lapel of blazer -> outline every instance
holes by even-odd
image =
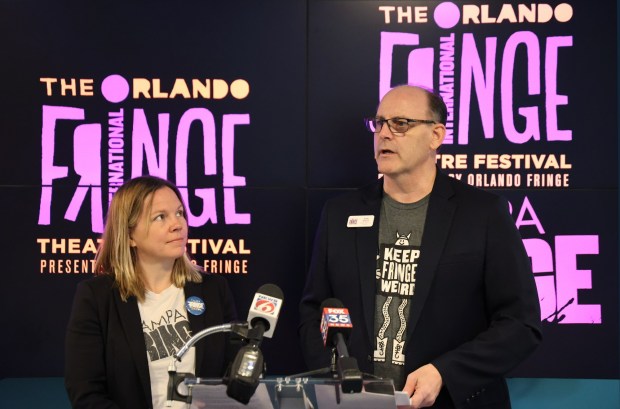
[[[410,340],[421,314],[424,304],[428,298],[434,275],[439,263],[448,235],[456,208],[455,203],[448,201],[454,193],[447,176],[438,169],[432,192],[430,197],[420,251],[420,258],[416,280],[415,294],[412,299],[407,331],[407,339]]]
[[[374,221],[371,228],[356,228],[357,258],[359,269],[359,277],[361,289],[361,300],[366,328],[369,342],[374,342],[373,332],[374,328],[376,283],[375,274],[377,263],[376,257],[378,253],[379,216],[383,191],[383,178],[380,181],[364,189],[362,193],[363,205],[360,214],[369,215],[374,215]]]
[[[120,292],[117,288],[113,288],[114,301],[119,315],[120,322],[132,355],[135,362],[144,392],[148,402],[152,401],[147,355],[145,349],[145,340],[136,297],[129,297],[127,301],[123,302],[120,296]]]
[[[195,315],[187,312],[188,319],[192,335],[194,335],[206,328],[206,321],[207,311],[200,315]],[[205,294],[203,294],[201,285],[198,283],[188,282],[184,287],[184,293],[186,299],[192,296],[198,297],[204,301],[207,309],[209,308],[208,301]],[[199,363],[204,362],[204,355],[205,351],[204,344],[205,340],[203,339],[195,344],[196,364],[196,371],[198,371]]]

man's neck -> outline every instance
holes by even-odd
[[[414,203],[426,197],[432,190],[436,176],[437,171],[434,165],[432,168],[415,176],[409,175],[400,175],[396,177],[384,176],[384,192],[397,202],[404,203]]]

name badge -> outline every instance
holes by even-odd
[[[375,215],[356,215],[354,216],[349,216],[347,223],[347,227],[352,228],[369,227],[373,226],[374,220]]]

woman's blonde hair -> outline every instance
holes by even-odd
[[[145,287],[140,275],[135,246],[132,248],[130,235],[140,219],[144,204],[147,203],[147,208],[151,207],[154,191],[167,187],[173,191],[182,203],[184,217],[187,213],[182,197],[177,187],[169,181],[153,176],[141,176],[128,181],[120,187],[113,197],[108,210],[103,239],[95,257],[95,272],[112,276],[119,289],[121,297],[125,302],[129,296],[135,296],[139,301],[143,301],[145,296]],[[186,252],[183,256],[175,260],[172,271],[172,282],[176,287],[181,288],[188,282],[200,282],[202,278],[199,267],[193,264]]]

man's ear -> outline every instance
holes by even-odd
[[[431,143],[431,147],[435,150],[437,150],[442,144],[446,134],[446,130],[445,125],[441,124],[442,123],[438,123],[433,125],[433,135]]]

